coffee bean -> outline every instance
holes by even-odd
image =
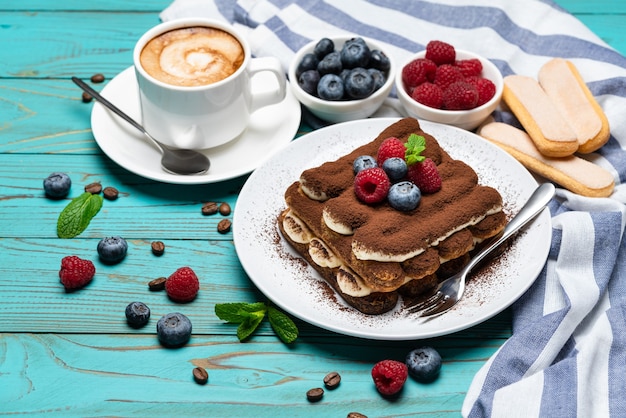
[[[307,399],[311,402],[317,402],[321,400],[324,394],[324,390],[321,388],[313,388],[306,392]]]
[[[104,198],[108,199],[109,200],[115,200],[117,199],[119,195],[119,191],[115,188],[110,186],[107,186],[102,190]]]
[[[367,418],[367,416],[363,414],[356,412],[350,412],[347,416],[347,418]]]
[[[82,98],[82,102],[87,103],[91,102],[93,98],[92,97],[89,93],[85,92],[83,92],[81,98]]]
[[[220,204],[219,209],[220,214],[226,216],[230,215],[231,211],[231,208],[229,204],[224,202]]]
[[[220,234],[225,234],[229,232],[231,228],[232,222],[228,219],[223,219],[218,223],[217,230]]]
[[[201,210],[203,215],[212,215],[217,213],[218,211],[218,207],[217,203],[213,202],[208,202],[204,204],[203,205]]]
[[[159,241],[155,241],[151,243],[151,249],[153,254],[157,256],[159,256],[163,255],[165,248],[165,246],[163,242]]]
[[[98,73],[91,76],[91,82],[96,83],[101,83],[105,80],[105,76],[103,74],[99,73]]]
[[[149,290],[152,291],[160,291],[165,289],[165,283],[167,279],[167,278],[163,277],[159,277],[159,278],[153,280],[148,283]]]
[[[207,383],[208,379],[208,373],[204,368],[200,367],[197,367],[193,369],[193,376],[196,383],[203,385]]]
[[[88,192],[92,194],[97,194],[101,193],[102,189],[102,186],[100,182],[94,182],[85,186],[85,192]]]
[[[328,389],[334,389],[339,385],[341,381],[341,377],[339,373],[337,372],[330,372],[325,376],[323,380],[325,385]]]

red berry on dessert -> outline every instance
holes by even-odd
[[[410,165],[408,168],[407,178],[420,188],[420,192],[428,194],[434,193],[440,190],[442,185],[442,180],[436,164],[429,157],[420,162]]]
[[[363,203],[371,204],[380,203],[386,199],[391,183],[387,175],[383,169],[379,167],[375,167],[360,171],[355,177],[354,182],[354,190],[357,197]]]
[[[404,159],[406,150],[404,143],[396,137],[391,137],[384,140],[381,144],[378,150],[377,155],[377,163],[380,168],[387,159],[396,157]]]

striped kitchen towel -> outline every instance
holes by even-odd
[[[398,63],[403,63],[410,55],[423,49],[428,41],[437,39],[448,42],[459,48],[474,51],[492,60],[504,75],[517,74],[535,76],[543,64],[553,56],[572,60],[605,112],[611,125],[611,138],[603,148],[588,158],[613,173],[617,187],[610,198],[585,198],[560,189],[550,206],[553,223],[553,236],[548,261],[534,285],[513,307],[513,335],[488,361],[476,375],[467,393],[461,414],[471,417],[626,417],[626,385],[622,382],[626,367],[626,249],[623,237],[626,221],[626,119],[623,114],[626,107],[626,58],[603,42],[579,21],[550,0],[440,0],[436,1],[358,0],[176,0],[160,15],[163,20],[191,16],[224,19],[245,32],[255,56],[277,56],[286,70],[294,51],[309,41],[336,34],[353,34],[378,40]],[[385,116],[403,114],[394,97],[389,100]],[[498,120],[516,124],[515,117],[503,110],[497,110],[493,116]]]

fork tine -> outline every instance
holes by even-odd
[[[407,308],[408,313],[413,314],[411,313],[416,313],[422,311],[431,307],[438,303],[440,299],[442,299],[444,295],[440,290],[437,290],[427,298],[423,300],[416,302]]]

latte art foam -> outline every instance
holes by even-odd
[[[140,62],[145,71],[153,77],[168,84],[179,86],[199,86],[211,84],[224,79],[235,73],[244,61],[244,51],[242,46],[236,38],[223,30],[207,27],[192,27],[172,30],[154,38],[146,44],[140,55]]]

